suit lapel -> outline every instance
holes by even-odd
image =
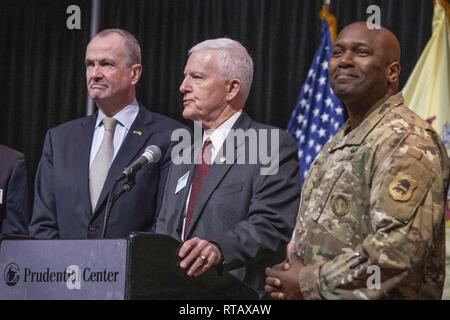
[[[194,169],[194,162],[189,164],[183,164],[179,166],[174,166],[177,171],[173,173],[176,178],[177,176],[177,181],[174,190],[167,190],[170,192],[175,192],[179,179],[183,177],[187,173],[189,173],[188,181],[187,181],[186,185],[183,189],[179,191],[180,194],[176,197],[177,201],[173,204],[174,206],[175,221],[177,222],[176,229],[178,234],[181,239],[182,231],[182,221],[186,207],[186,203],[189,193],[192,182]],[[185,151],[191,153],[191,148]]]
[[[229,134],[223,145],[218,155],[222,154],[226,158],[228,156],[233,158],[233,164],[220,163],[214,162],[211,167],[200,190],[200,194],[197,200],[194,210],[190,228],[186,239],[190,237],[195,228],[199,218],[203,215],[203,210],[212,194],[217,188],[227,173],[236,162],[238,145],[234,144],[234,154],[230,156],[226,154],[225,143],[230,135]],[[249,128],[251,121],[251,119],[243,112],[234,125],[232,129],[241,129],[245,130]]]
[[[76,153],[82,161],[75,160],[74,171],[80,174],[77,180],[79,193],[83,202],[84,207],[86,208],[86,212],[92,212],[90,197],[89,176],[90,153],[92,145],[93,136],[97,117],[97,113],[86,118],[81,122],[80,128],[79,141],[82,143],[75,143],[74,148],[78,149]]]
[[[123,169],[132,162],[132,160],[136,157],[152,134],[150,127],[150,123],[152,122],[152,116],[150,111],[141,106],[138,114],[113,161],[110,168],[96,207],[94,211],[94,217],[99,214],[106,203],[107,197],[112,188]],[[135,134],[136,131],[140,131],[141,134]]]

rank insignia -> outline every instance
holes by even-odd
[[[390,183],[389,188],[389,193],[392,198],[397,201],[408,201],[412,196],[414,190],[417,186],[417,181],[410,176],[403,172],[399,172],[392,182]]]

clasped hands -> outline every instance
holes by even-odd
[[[305,265],[295,257],[293,243],[288,244],[287,259],[279,264],[275,265],[272,267],[267,267],[265,271],[266,275],[266,284],[264,287],[265,291],[270,294],[271,298],[276,300],[295,299],[304,299],[300,289],[299,280],[299,272]]]

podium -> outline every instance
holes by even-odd
[[[27,299],[60,300],[92,299],[101,300],[147,299],[258,299],[258,293],[227,272],[220,273],[217,268],[212,268],[200,277],[188,277],[179,266],[178,250],[181,244],[176,240],[168,236],[143,233],[132,233],[127,239],[81,240],[42,240],[24,239],[4,236],[0,237],[0,269],[3,276],[0,280],[0,299]]]

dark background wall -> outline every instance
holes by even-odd
[[[178,89],[182,79],[187,50],[193,45],[205,39],[225,36],[236,39],[245,45],[254,59],[255,67],[255,77],[246,110],[255,120],[285,128],[320,38],[320,24],[318,16],[322,2],[318,0],[102,0],[100,29],[115,27],[123,28],[135,34],[142,47],[144,73],[138,87],[138,99],[152,110],[181,120],[181,98]],[[89,40],[90,0],[0,0],[0,73],[2,80],[0,87],[0,144],[6,144],[26,154],[30,169],[30,177],[34,177],[46,130],[65,121],[85,115],[86,93],[84,75],[84,50]],[[381,23],[392,30],[399,38],[402,45],[402,87],[430,36],[433,5],[433,0],[332,0],[332,11],[337,17],[339,30],[351,22],[367,19],[366,8],[373,3],[381,8]],[[81,8],[81,30],[67,30],[66,25],[66,8],[74,3]]]

